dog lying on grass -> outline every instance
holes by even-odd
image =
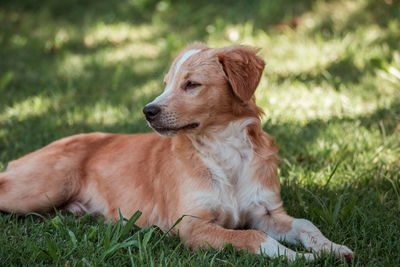
[[[257,87],[265,65],[254,49],[238,45],[219,49],[209,48],[201,44],[195,44],[186,48],[177,56],[164,80],[165,91],[143,109],[147,122],[157,133],[128,135],[100,133],[80,134],[56,141],[36,151],[9,163],[8,169],[0,175],[0,210],[24,214],[30,212],[48,212],[54,207],[66,209],[78,214],[86,213],[104,215],[106,219],[115,221],[119,219],[119,209],[124,217],[130,217],[138,210],[142,211],[142,215],[137,222],[138,226],[155,225],[166,231],[185,213],[196,217],[185,217],[176,227],[184,243],[193,249],[209,245],[218,249],[230,242],[236,249],[246,249],[253,253],[262,253],[274,258],[284,254],[290,261],[300,256],[312,260],[316,254],[323,252],[333,253],[348,260],[352,258],[353,252],[345,246],[331,242],[308,220],[294,218],[286,214],[280,196],[280,186],[277,174],[278,150],[272,138],[262,130],[260,119],[262,111],[255,103],[254,93]],[[298,253],[280,244],[279,239],[295,244],[301,242],[311,253]]]

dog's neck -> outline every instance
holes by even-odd
[[[187,135],[198,154],[198,155],[211,173],[214,182],[219,183],[217,184],[233,185],[237,184],[243,175],[253,155],[253,145],[248,134],[247,126],[253,123],[256,123],[256,119],[252,118],[246,118],[229,123],[226,127],[217,127],[209,129],[204,134]]]

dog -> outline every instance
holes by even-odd
[[[310,261],[321,252],[331,253],[350,260],[354,254],[348,247],[331,242],[309,220],[293,218],[285,212],[280,195],[280,185],[277,174],[278,150],[272,138],[262,130],[260,118],[263,112],[256,104],[254,94],[263,72],[265,63],[257,54],[257,49],[240,45],[221,48],[210,48],[198,42],[187,47],[177,56],[164,80],[165,91],[142,109],[148,124],[156,133],[126,135],[122,134],[95,133],[81,134],[61,139],[9,163],[5,172],[0,173],[0,211],[23,214],[34,212],[46,213],[56,208],[64,208],[76,214],[99,214],[111,221],[118,221],[120,212],[125,217],[131,217],[138,209],[143,213],[136,223],[140,226],[156,225],[163,230],[169,230],[181,215],[188,215],[174,228],[185,244],[194,250],[210,246],[219,250],[229,243],[236,248],[271,257],[286,256],[289,261],[303,256]],[[302,243],[309,253],[298,253],[282,245],[278,241],[284,241],[294,244]]]

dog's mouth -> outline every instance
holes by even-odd
[[[195,129],[196,128],[199,126],[199,123],[195,122],[195,123],[186,124],[186,125],[179,127],[168,127],[160,126],[162,127],[155,125],[151,125],[154,130],[160,133],[175,132],[177,132],[183,130]]]
[[[175,132],[183,130],[187,130],[194,129],[200,126],[198,122],[193,122],[180,127],[161,127],[156,125],[152,125],[153,129],[157,131],[158,132]]]

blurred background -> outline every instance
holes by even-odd
[[[82,132],[101,131],[129,133],[149,132],[141,111],[143,106],[163,91],[163,78],[178,50],[195,41],[201,41],[214,48],[239,43],[258,47],[267,65],[256,94],[258,104],[264,109],[263,128],[275,137],[280,148],[280,174],[283,180],[283,196],[290,214],[311,219],[325,230],[333,240],[342,241],[359,253],[357,261],[372,264],[385,262],[390,265],[399,260],[400,241],[393,240],[399,228],[400,192],[400,2],[396,0],[261,0],[245,1],[123,0],[115,1],[93,0],[16,0],[8,1],[0,0],[0,170],[4,169],[8,161],[45,145],[58,138]]]

